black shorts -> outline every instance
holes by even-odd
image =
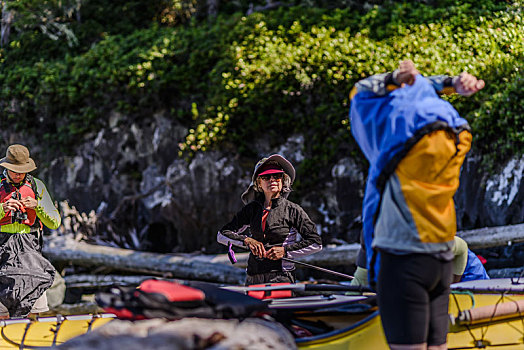
[[[450,286],[452,279],[452,262],[438,259],[432,255],[424,254],[396,255],[380,251],[380,269],[377,281],[377,298],[384,331],[389,344],[418,344],[425,343],[429,346],[436,346],[446,343],[448,328],[448,310]]]

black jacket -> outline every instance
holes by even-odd
[[[273,246],[281,246],[285,248],[287,258],[294,258],[314,253],[321,250],[321,238],[318,234],[315,225],[300,206],[282,197],[272,200],[272,207],[266,220],[265,231],[262,231],[262,217],[264,210],[264,197],[260,196],[245,206],[235,215],[233,219],[218,232],[217,239],[219,243],[226,245],[230,243],[236,246],[245,248],[244,239],[250,237],[263,243],[267,250]],[[280,260],[273,260],[256,258],[253,254],[249,255],[247,274],[252,275],[273,271],[294,270],[294,264]],[[301,240],[297,239],[300,234]]]

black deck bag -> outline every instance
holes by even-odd
[[[0,233],[0,301],[9,311],[10,317],[19,317],[28,315],[37,299],[52,285],[55,274],[55,270],[51,263],[40,254],[40,242],[38,238],[35,234],[29,233],[20,234],[16,233]]]
[[[267,312],[267,304],[254,298],[235,292],[222,289],[212,284],[201,282],[189,282],[185,284],[162,280],[149,279],[142,282],[137,288],[129,287],[115,287],[104,293],[97,293],[96,298],[97,303],[106,311],[116,314],[118,318],[137,320],[141,319],[158,318],[177,319],[185,317],[220,318],[237,318],[241,319],[261,313]]]

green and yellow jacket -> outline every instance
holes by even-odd
[[[44,183],[40,180],[33,177],[34,184],[33,186],[27,178],[32,175],[27,175],[22,186],[18,186],[18,190],[24,197],[28,195],[36,199],[38,203],[37,207],[33,210],[27,208],[27,213],[29,219],[23,222],[17,222],[9,217],[13,214],[4,212],[3,208],[0,204],[0,232],[11,233],[27,233],[34,232],[38,226],[34,223],[36,216],[42,224],[51,229],[57,229],[61,223],[61,217],[50,196]],[[0,197],[2,201],[6,201],[10,198],[12,193],[16,192],[17,188],[12,184],[7,176],[3,176],[0,185]]]

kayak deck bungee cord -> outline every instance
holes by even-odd
[[[9,319],[0,321],[0,350],[9,349],[31,349],[46,348],[59,345],[70,339],[89,332],[107,323],[117,316],[108,313],[96,315],[77,315],[63,316],[59,315],[50,317],[40,317],[35,320],[26,318],[16,319]]]

